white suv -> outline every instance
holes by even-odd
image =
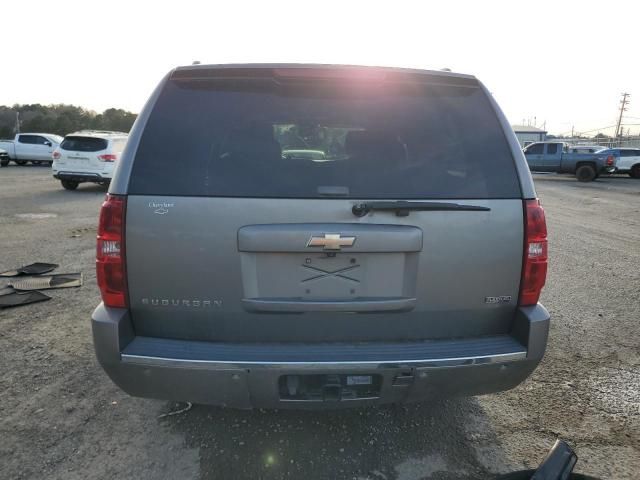
[[[88,131],[74,132],[66,136],[60,145],[53,153],[53,161],[52,168],[54,178],[59,179],[63,187],[68,190],[75,190],[81,182],[91,182],[106,185],[110,183],[116,164],[121,155],[126,143],[128,134],[121,132],[99,131]]]

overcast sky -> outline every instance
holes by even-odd
[[[437,69],[444,67],[478,76],[491,90],[513,124],[536,117],[538,127],[545,122],[549,132],[586,131],[615,124],[620,93],[627,90],[632,96],[626,122],[640,124],[640,1],[470,1],[413,2],[339,1],[255,1],[198,2],[183,0],[160,7],[164,2],[61,0],[39,2],[24,0],[4,3],[0,20],[3,48],[0,81],[0,104],[29,103],[71,103],[99,111],[112,106],[138,112],[159,80],[174,66],[192,63],[306,62],[401,66]]]

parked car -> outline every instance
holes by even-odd
[[[10,159],[10,158],[7,151],[2,149],[0,149],[0,167],[4,167],[9,165]]]
[[[608,155],[601,152],[595,153],[571,153],[569,145],[562,142],[537,142],[527,146],[524,150],[526,160],[531,172],[546,172],[569,173],[575,174],[576,178],[582,182],[588,182],[593,180],[603,173],[612,173],[615,169],[615,159],[613,155]]]
[[[6,151],[10,159],[19,165],[24,165],[29,161],[34,164],[40,164],[51,163],[52,159],[51,156],[54,149],[59,145],[62,140],[61,136],[53,134],[41,133],[21,133],[16,135],[13,140],[0,140],[0,148]]]
[[[115,166],[123,151],[129,134],[119,132],[86,130],[67,135],[59,146],[52,154],[53,161],[52,168],[54,178],[59,179],[63,187],[68,190],[75,190],[81,182],[91,182],[105,185],[110,183]]]
[[[572,145],[568,147],[570,153],[597,153],[603,151],[608,147],[596,145]]]
[[[613,155],[616,160],[616,173],[626,173],[633,178],[640,179],[640,148],[610,148],[600,153],[607,155]]]
[[[91,315],[96,358],[113,381],[131,395],[240,407],[325,407],[419,401],[432,397],[485,394],[513,388],[531,374],[545,354],[550,315],[538,301],[547,271],[546,220],[516,136],[488,90],[473,76],[437,71],[309,65],[196,66],[176,68],[162,81],[136,121],[100,212],[97,246],[97,279],[103,301]],[[282,157],[284,124],[304,128],[307,149],[326,152],[322,162],[310,156]]]

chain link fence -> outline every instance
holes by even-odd
[[[557,139],[558,141],[562,141],[572,145],[600,145],[609,148],[615,148],[619,147],[624,148],[640,148],[640,136],[632,136],[630,137],[623,137],[619,140],[610,138],[590,138],[578,137]]]

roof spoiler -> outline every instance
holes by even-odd
[[[261,80],[282,83],[305,81],[331,81],[352,80],[357,82],[374,83],[390,82],[397,83],[425,83],[452,86],[479,87],[476,77],[440,71],[435,71],[381,67],[368,67],[341,65],[312,65],[294,64],[272,65],[253,65],[249,64],[245,66],[239,65],[197,65],[176,68],[170,75],[170,79],[185,81],[203,81],[228,80],[251,81]]]

